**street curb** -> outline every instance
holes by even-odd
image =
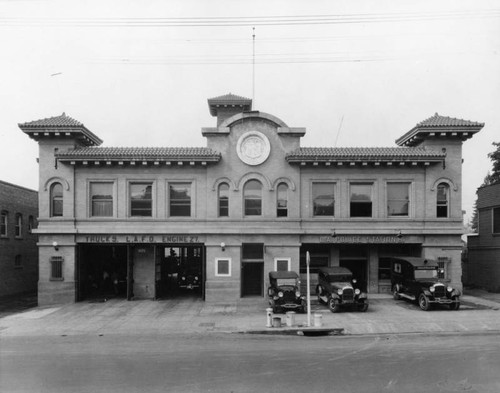
[[[236,333],[247,334],[252,334],[275,335],[287,335],[310,336],[340,335],[344,335],[345,328],[333,328],[311,327],[290,327],[286,328],[268,328],[264,330],[253,330],[239,331]]]
[[[407,332],[402,331],[397,332],[360,333],[345,333],[344,328],[332,328],[318,329],[322,334],[314,334],[314,328],[310,329],[311,334],[299,334],[299,332],[307,331],[307,328],[289,328],[291,329],[259,330],[235,331],[227,333],[248,334],[277,335],[304,336],[325,336],[325,335],[345,337],[345,338],[368,337],[395,336],[413,336],[417,335],[426,336],[456,336],[495,335],[500,335],[500,330],[490,330],[460,331],[443,331],[439,332],[433,331]],[[342,332],[335,332],[340,330]]]

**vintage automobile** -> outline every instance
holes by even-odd
[[[460,298],[461,292],[441,282],[438,277],[439,269],[438,264],[435,260],[413,257],[400,257],[391,259],[391,282],[393,297],[397,300],[402,298],[417,302],[420,308],[425,311],[429,310],[433,304],[447,305],[453,310],[458,310],[460,306]]]
[[[318,283],[316,290],[319,303],[327,304],[331,312],[335,313],[346,307],[356,309],[363,312],[367,311],[369,305],[367,295],[358,288],[353,287],[353,284],[356,285],[356,281],[353,277],[352,272],[348,269],[344,267],[329,267],[325,268],[320,268],[318,272]]]
[[[298,274],[292,271],[271,271],[269,274],[269,282],[268,293],[269,303],[273,309],[273,313],[288,311],[292,311],[307,312],[307,304],[305,298],[301,293],[300,288],[300,282]]]
[[[177,277],[178,287],[188,289],[195,289],[200,288],[201,278],[201,272],[199,268],[195,266],[185,266],[180,269]]]

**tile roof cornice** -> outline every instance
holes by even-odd
[[[356,147],[334,148],[301,147],[292,152],[287,154],[286,159],[289,163],[316,162],[342,162],[346,161],[357,162],[390,162],[394,161],[413,162],[442,162],[447,154],[438,151],[428,150],[424,148],[404,147]]]
[[[243,111],[250,111],[252,108],[252,99],[236,95],[230,93],[228,94],[212,98],[207,99],[210,113],[213,116],[217,116],[218,108],[223,107],[239,107]]]
[[[462,141],[470,138],[484,127],[484,123],[444,116],[434,113],[436,114],[419,123],[401,137],[396,140],[396,144],[400,145],[413,146],[418,145],[425,137],[437,137],[460,138]]]
[[[30,137],[36,140],[46,137],[69,137],[76,137],[83,142],[84,145],[91,146],[99,146],[103,141],[92,132],[86,128],[84,124],[68,116],[63,111],[62,115],[18,124],[19,128]]]
[[[150,162],[169,161],[217,162],[220,160],[221,154],[209,148],[203,147],[192,147],[188,148],[182,147],[86,147],[57,153],[56,156],[59,161],[65,162],[72,161],[76,162],[91,161],[127,162],[134,161],[145,161]]]

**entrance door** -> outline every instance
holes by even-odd
[[[263,270],[264,264],[259,262],[242,262],[242,296],[263,296]]]
[[[367,259],[354,259],[344,260],[340,259],[339,266],[348,268],[353,274],[353,278],[357,280],[357,285],[355,286],[361,289],[359,290],[366,291],[367,289]]]

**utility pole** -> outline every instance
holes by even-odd
[[[252,96],[253,106],[255,109],[255,27],[253,27],[253,33],[252,37],[253,41],[253,46],[252,65]]]

